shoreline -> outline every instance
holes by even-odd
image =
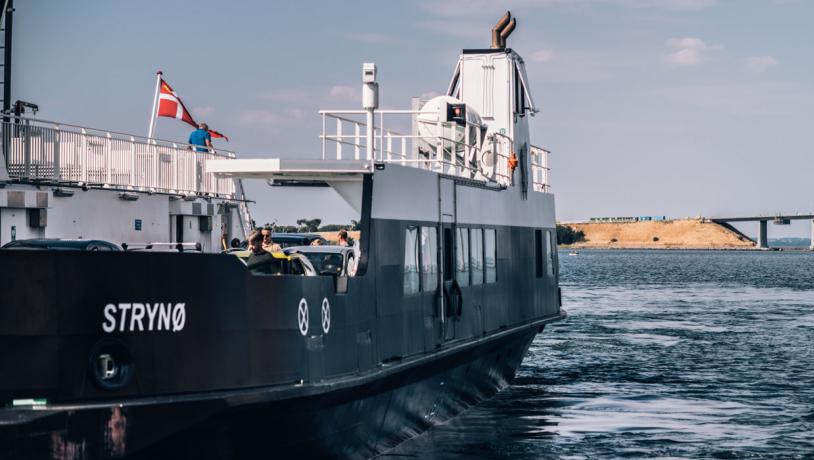
[[[736,247],[647,247],[627,246],[623,247],[619,246],[611,247],[589,246],[568,245],[558,245],[558,250],[588,251],[597,250],[608,250],[615,251],[626,250],[649,251],[716,251],[739,252],[814,252],[812,249],[805,247],[780,247],[760,248],[754,247],[750,248]]]

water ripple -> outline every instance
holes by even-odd
[[[549,328],[534,341],[513,385],[492,399],[415,439],[405,442],[385,457],[457,459],[468,458],[564,458],[814,458],[814,254],[802,252],[582,251],[578,257],[561,258],[563,301],[570,318]]]

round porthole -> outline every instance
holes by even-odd
[[[112,391],[118,390],[127,386],[131,381],[133,376],[134,370],[133,360],[131,355],[124,345],[118,342],[107,341],[96,345],[91,353],[90,360],[90,369],[94,382],[102,389]]]

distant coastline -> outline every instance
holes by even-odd
[[[743,250],[756,249],[755,242],[732,226],[720,224],[703,219],[679,219],[675,220],[627,222],[595,222],[565,223],[561,224],[584,234],[583,240],[562,247],[578,249],[716,249]]]

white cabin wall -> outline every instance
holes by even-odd
[[[224,201],[215,199],[208,201],[201,199],[188,201],[162,194],[131,193],[137,200],[121,200],[119,191],[94,189],[84,191],[79,188],[63,189],[72,192],[73,196],[56,196],[51,187],[38,187],[27,185],[8,185],[0,191],[0,245],[11,242],[13,228],[16,239],[44,238],[83,239],[98,239],[118,244],[125,243],[175,242],[174,222],[177,215],[184,215],[184,242],[200,242],[205,252],[217,252],[221,250],[221,231],[226,228],[228,238],[244,239],[237,205],[223,206]],[[46,212],[46,227],[38,228],[29,226],[28,210],[44,208]],[[212,218],[212,231],[200,231],[199,216],[208,216]],[[141,230],[136,230],[136,219],[141,219]]]
[[[512,104],[512,65],[508,55],[504,53],[491,52],[489,53],[465,54],[461,56],[462,63],[461,70],[461,100],[478,112],[491,131],[503,134],[512,137],[513,133]]]
[[[44,233],[44,229],[38,228],[32,228],[28,226],[28,220],[26,208],[2,208],[0,211],[0,245],[12,241],[12,233],[16,234],[14,239],[37,238],[42,237]]]
[[[164,240],[168,234],[167,217],[168,209],[167,196],[139,194],[136,201],[121,200],[116,192],[100,190],[76,191],[72,197],[52,197],[48,211],[48,222],[45,236],[49,238],[68,238],[99,239],[119,244],[124,242],[137,243]],[[136,230],[136,219],[141,219],[141,230]]]

